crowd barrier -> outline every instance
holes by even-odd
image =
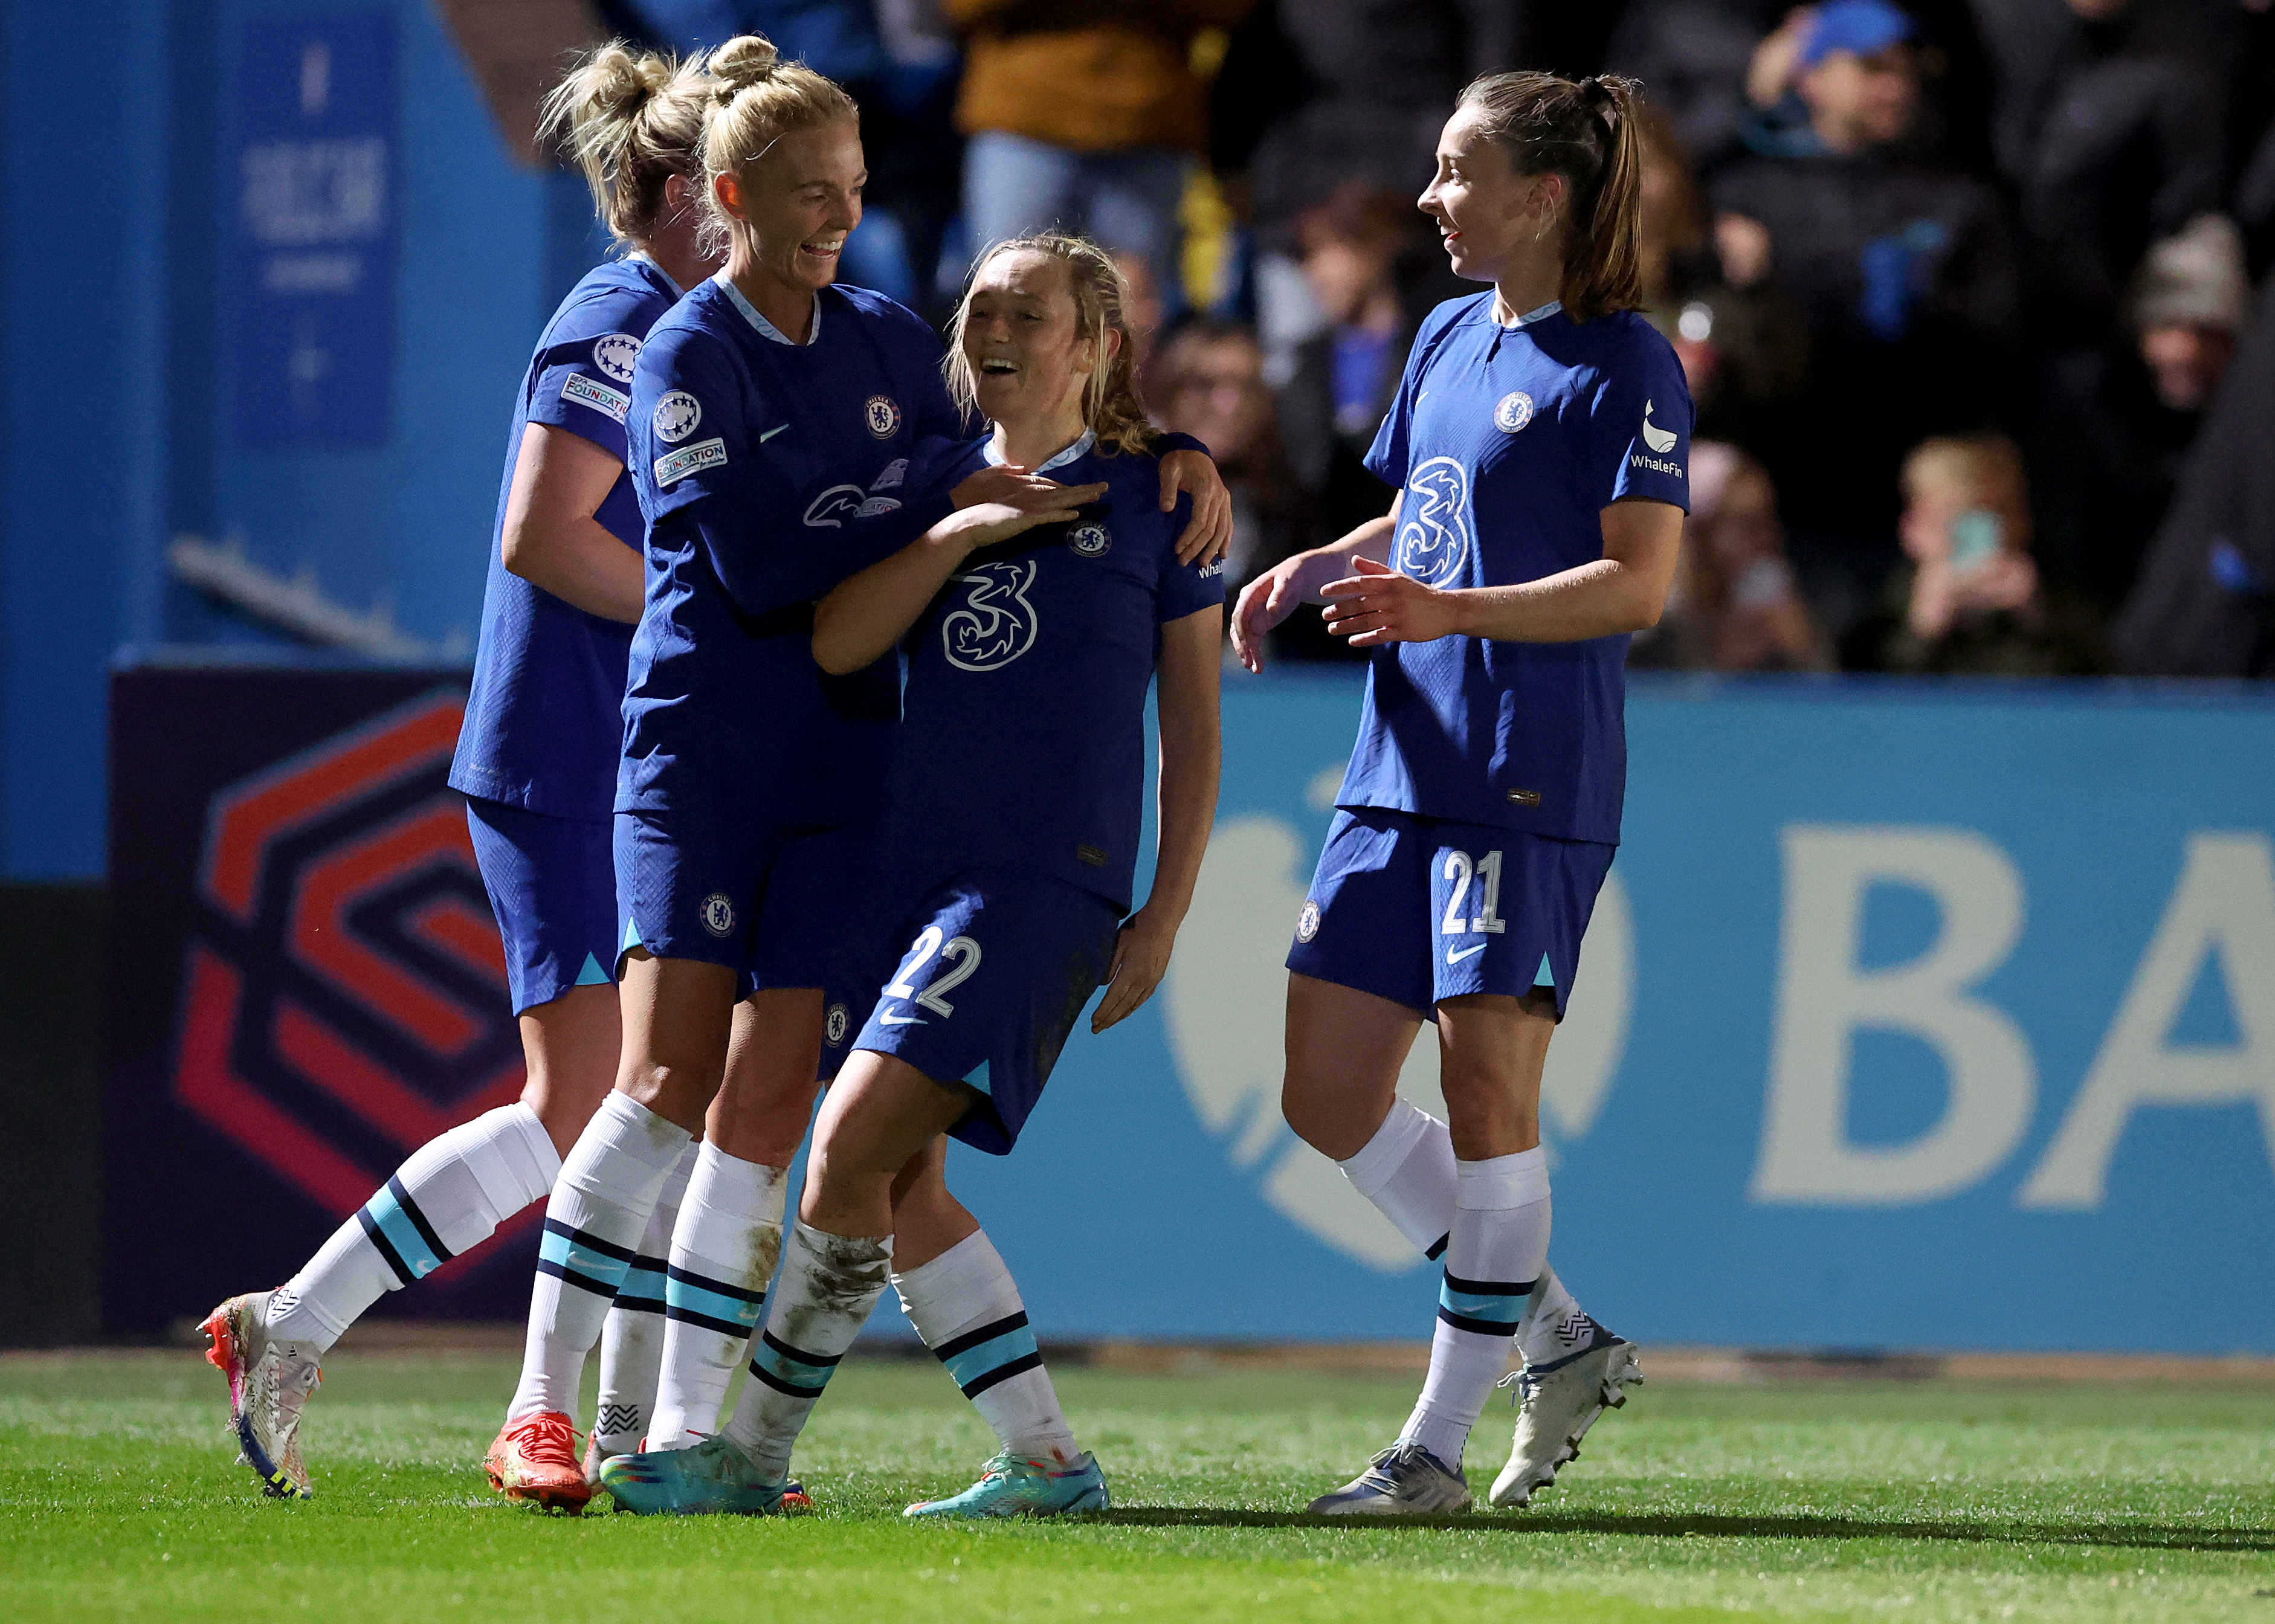
[[[2219,689],[1667,679],[1634,684],[1626,830],[1549,1062],[1543,1122],[1554,1170],[1554,1265],[1600,1318],[1640,1338],[1758,1347],[2112,1348],[2275,1353],[2275,698]],[[442,769],[462,690],[452,673],[127,672],[114,692],[113,974],[107,1321],[122,1331],[202,1311],[221,1292],[280,1278],[427,1132],[509,1096],[520,1080],[489,925]],[[1227,679],[1225,789],[1201,886],[1168,977],[1151,1006],[1103,1037],[1078,1030],[1016,1157],[956,1151],[950,1176],[1018,1271],[1034,1322],[1048,1335],[1363,1338],[1427,1334],[1433,1273],[1279,1116],[1282,960],[1326,822],[1357,708],[1357,682],[1340,673]],[[397,1301],[405,1312],[518,1314],[531,1241],[517,1229]],[[1436,1109],[1435,1054],[1425,1030],[1401,1089]]]

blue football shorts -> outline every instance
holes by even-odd
[[[964,1142],[993,1154],[1009,1153],[1040,1095],[1073,1025],[1109,971],[1122,914],[1106,899],[1057,880],[1015,870],[970,870],[928,891],[905,917],[898,940],[907,944],[890,982],[884,986],[853,1046],[896,1056],[934,1081],[966,1084],[979,1097],[951,1132]]]
[[[556,1000],[577,986],[612,984],[616,963],[616,880],[608,823],[560,818],[483,798],[467,798],[468,824],[479,868],[501,932],[513,1011],[518,1014]]]
[[[1433,1018],[1438,1001],[1472,993],[1521,995],[1537,987],[1553,992],[1560,1021],[1578,970],[1580,943],[1616,848],[1376,808],[1337,812],[1299,917],[1286,967],[1292,971],[1394,1000]]]
[[[858,839],[848,829],[782,826],[677,811],[616,813],[614,822],[614,865],[620,906],[615,955],[640,947],[655,957],[695,960],[734,970],[742,996],[761,989],[828,987],[840,980],[835,940],[843,921],[831,910],[846,892],[845,865]]]

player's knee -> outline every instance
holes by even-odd
[[[704,1116],[719,1086],[721,1069],[717,1063],[681,1063],[658,1057],[640,1057],[627,1062],[619,1077],[616,1089],[642,1106],[692,1133],[701,1131]]]
[[[1379,1123],[1361,1122],[1345,1101],[1330,1099],[1290,1074],[1282,1085],[1282,1115],[1300,1139],[1330,1159],[1340,1161],[1357,1154],[1365,1144]]]

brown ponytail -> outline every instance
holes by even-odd
[[[1561,297],[1566,313],[1576,322],[1643,306],[1644,298],[1639,248],[1642,156],[1638,127],[1640,87],[1632,79],[1606,75],[1574,81],[1536,71],[1484,75],[1463,89],[1457,107],[1476,111],[1480,132],[1504,147],[1519,175],[1558,174],[1566,180],[1566,255]]]
[[[972,289],[981,270],[994,258],[1009,252],[1031,252],[1056,261],[1067,267],[1069,288],[1076,308],[1077,342],[1092,345],[1092,374],[1085,382],[1081,403],[1085,424],[1108,453],[1148,450],[1160,436],[1145,407],[1136,378],[1134,337],[1127,319],[1128,287],[1122,274],[1107,250],[1088,239],[1055,232],[1043,232],[995,243],[974,262],[950,325],[943,369],[951,394],[968,417],[977,415],[977,385],[962,346]],[[1119,345],[1107,345],[1107,334],[1119,333]]]

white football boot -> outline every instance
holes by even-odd
[[[321,1381],[320,1356],[313,1343],[270,1339],[266,1324],[273,1293],[252,1293],[232,1297],[215,1309],[200,1327],[213,1339],[206,1357],[228,1376],[233,1428],[243,1460],[261,1479],[264,1493],[273,1498],[307,1498],[312,1492],[297,1437],[304,1406]]]
[[[1365,1471],[1342,1488],[1312,1501],[1307,1509],[1313,1514],[1347,1516],[1455,1515],[1470,1511],[1473,1499],[1462,1469],[1447,1465],[1416,1441],[1402,1440],[1375,1455]]]
[[[1511,1455],[1491,1487],[1489,1504],[1500,1508],[1525,1507],[1535,1492],[1553,1485],[1560,1467],[1578,1457],[1583,1438],[1606,1409],[1624,1406],[1627,1387],[1643,1382],[1636,1346],[1598,1326],[1592,1343],[1582,1351],[1544,1365],[1530,1367],[1502,1381],[1518,1381],[1523,1405],[1515,1431]]]

